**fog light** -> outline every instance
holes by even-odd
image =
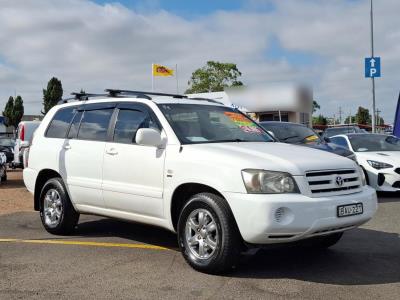
[[[294,219],[294,215],[292,211],[289,208],[285,207],[281,207],[277,209],[276,210],[274,216],[276,222],[283,225],[287,225],[291,223]]]

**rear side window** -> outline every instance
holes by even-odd
[[[148,113],[138,110],[133,110],[121,109],[119,111],[115,126],[114,135],[114,142],[121,143],[135,143],[136,134],[138,129],[143,128],[153,128],[159,130],[160,129],[157,123],[153,121],[153,120]]]
[[[107,133],[110,120],[113,113],[114,109],[102,109],[98,110],[94,110],[84,111],[80,126],[78,133],[78,139],[90,140],[101,141],[105,141],[107,137]]]
[[[77,132],[78,134],[79,127],[83,112],[82,111],[78,111],[75,115],[75,116],[71,125],[68,135],[68,139],[73,139],[77,137]]]
[[[70,107],[70,108],[61,109],[56,113],[49,126],[46,133],[46,137],[55,138],[65,138],[70,124],[72,120],[75,113],[75,109],[74,107]]]

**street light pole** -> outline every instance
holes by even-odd
[[[375,112],[376,108],[375,107],[375,79],[376,78],[372,77],[372,91],[373,105],[372,110],[373,114],[372,121],[372,132],[375,133],[376,131],[376,121],[375,116],[376,118]],[[373,0],[370,0],[370,14],[371,34],[371,57],[374,57],[374,39],[373,20]]]

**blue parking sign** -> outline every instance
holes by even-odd
[[[365,58],[365,76],[366,78],[381,77],[381,61],[380,57],[368,57],[370,58]]]

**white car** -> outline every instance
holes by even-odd
[[[208,99],[190,99],[185,96],[127,91],[109,90],[110,96],[82,96],[88,101],[74,101],[56,106],[48,112],[35,134],[30,150],[28,164],[23,173],[25,185],[34,195],[34,208],[39,211],[44,228],[52,234],[65,234],[72,231],[78,222],[79,214],[94,214],[161,226],[177,233],[179,246],[185,259],[195,269],[211,273],[226,271],[235,264],[241,252],[247,248],[276,243],[284,243],[313,238],[316,247],[328,247],[338,242],[344,231],[355,228],[371,219],[377,209],[376,191],[363,183],[359,167],[351,160],[323,151],[275,142],[261,127],[239,111]]]
[[[31,140],[35,131],[39,126],[41,122],[39,121],[23,121],[19,123],[17,130],[17,137],[15,142],[14,151],[14,160],[11,165],[12,167],[17,168],[24,168],[24,153],[27,148],[29,148]]]
[[[330,138],[331,142],[343,147],[355,153],[357,161],[364,171],[368,184],[373,187],[378,191],[386,191],[391,192],[400,190],[400,139],[392,135],[378,134],[371,134],[356,134],[338,135]]]

